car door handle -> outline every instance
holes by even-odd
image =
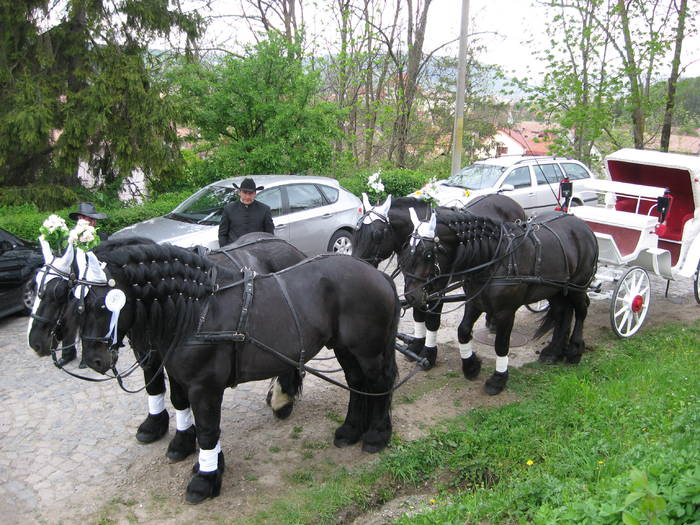
[[[275,225],[275,229],[285,229],[287,226],[287,224],[278,224],[280,225]]]
[[[330,218],[334,215],[330,213],[327,213],[322,215],[322,218]]]

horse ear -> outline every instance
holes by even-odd
[[[421,222],[418,217],[414,208],[410,206],[409,210],[409,214],[414,227],[414,230],[417,229]]]
[[[437,213],[433,212],[429,223],[429,229],[432,235],[434,235],[436,227],[436,214]]]
[[[364,210],[365,213],[369,211],[372,207],[370,203],[369,199],[366,193],[362,191],[362,199]]]
[[[42,234],[38,239],[40,244],[45,263],[49,265],[54,258],[52,251],[49,245]]]
[[[95,254],[91,251],[86,253],[87,259],[87,263],[86,280],[96,282],[103,283],[107,283],[107,278],[105,273],[100,262]]]
[[[74,251],[74,247],[73,243],[69,242],[63,255],[59,258],[54,261],[55,266],[61,270],[66,273],[70,273],[72,264],[75,256]]]
[[[391,194],[390,194],[385,201],[378,210],[382,215],[387,216],[390,208],[391,206],[391,198],[392,200]]]

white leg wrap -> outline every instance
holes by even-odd
[[[291,402],[291,397],[283,392],[279,383],[279,380],[275,380],[272,391],[272,395],[271,399],[270,404],[272,410],[276,411],[282,408]]]
[[[508,365],[508,358],[507,356],[503,357],[498,356],[496,359],[496,372],[502,373],[507,371]]]
[[[426,336],[426,330],[425,323],[423,322],[418,322],[414,321],[414,331],[413,333],[414,337],[419,338],[425,338]]]
[[[218,462],[218,454],[221,450],[220,441],[218,441],[214,449],[206,450],[200,448],[199,455],[199,468],[200,472],[212,472],[217,470]]]
[[[472,341],[470,341],[466,343],[459,343],[460,356],[462,359],[466,359],[470,358],[473,354],[472,345]]]
[[[183,431],[188,429],[192,426],[193,422],[193,418],[191,409],[189,407],[183,410],[176,410],[176,427],[178,431]]]
[[[432,348],[432,347],[436,347],[437,339],[437,331],[432,331],[428,330],[426,334],[426,336],[425,347]]]
[[[149,414],[156,415],[161,413],[165,408],[165,394],[161,394],[157,395],[149,395],[148,398]]]

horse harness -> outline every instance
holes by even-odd
[[[210,344],[233,343],[233,351],[237,353],[237,359],[240,355],[237,345],[244,343],[249,343],[269,353],[284,363],[296,368],[303,379],[307,372],[334,385],[358,394],[372,396],[382,396],[387,395],[401,386],[420,369],[418,365],[401,381],[392,387],[390,391],[379,393],[363,392],[350,387],[327,376],[321,371],[311,367],[305,363],[306,350],[304,344],[300,318],[294,306],[284,280],[276,273],[271,274],[280,289],[291,314],[300,343],[299,361],[294,360],[259,340],[247,331],[248,320],[254,293],[254,283],[257,273],[250,268],[245,267],[241,270],[244,274],[243,279],[215,288],[212,295],[239,285],[243,285],[241,314],[240,313],[236,331],[202,332],[201,328],[207,317],[209,300],[205,305],[199,320],[196,333],[184,341],[185,344],[205,345]],[[318,255],[300,262],[289,268],[293,268],[318,259],[344,255],[332,253]],[[229,386],[234,387],[239,383],[234,377]],[[215,281],[215,272],[213,277]]]
[[[448,276],[450,284],[441,290],[430,295],[428,300],[441,299],[445,302],[470,301],[476,297],[490,284],[508,285],[529,284],[549,285],[563,288],[564,295],[571,289],[584,292],[588,286],[577,285],[568,281],[571,274],[570,262],[566,256],[562,238],[547,224],[567,216],[563,214],[547,218],[539,222],[534,222],[532,216],[525,221],[518,220],[512,221],[516,225],[522,227],[522,231],[517,233],[502,223],[497,246],[493,253],[498,254],[504,239],[507,244],[503,253],[484,263],[457,272],[453,267],[449,274],[442,273],[435,252],[442,249],[439,238],[436,237],[432,247],[425,250],[432,251],[431,256],[435,262],[433,269],[427,278],[405,273],[415,279],[423,282],[422,287]],[[566,265],[566,277],[561,280],[546,279],[541,276],[542,252],[542,242],[536,233],[545,228],[557,241]],[[444,294],[461,287],[468,275],[472,275],[489,268],[493,270],[476,292],[469,295],[464,294],[450,297],[448,301],[444,301]],[[525,243],[527,239],[531,240],[535,249],[533,275],[520,275],[516,255],[518,249]],[[477,231],[473,228],[467,228],[468,221],[453,221],[448,225],[455,233],[460,245],[465,245],[470,235],[488,235],[483,226]],[[493,276],[499,263],[505,263],[507,274],[503,276]],[[428,240],[413,233],[412,237],[422,243]],[[455,283],[455,277],[463,277]]]

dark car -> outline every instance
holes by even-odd
[[[17,312],[28,313],[32,310],[35,294],[34,277],[37,269],[43,265],[44,261],[42,253],[38,243],[23,240],[0,228],[0,318]]]

